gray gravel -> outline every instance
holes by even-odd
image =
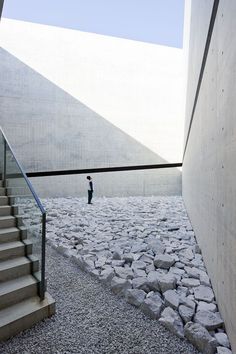
[[[49,292],[56,299],[57,311],[55,316],[40,323],[4,343],[0,344],[0,353],[40,354],[54,353],[115,354],[154,354],[161,353],[165,354],[172,353],[184,354],[199,353],[192,345],[185,340],[180,339],[169,332],[156,321],[149,319],[137,309],[128,304],[121,298],[119,299],[114,295],[98,281],[82,271],[68,259],[59,254],[49,246],[47,252],[47,268],[49,275]]]

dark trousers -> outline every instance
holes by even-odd
[[[90,204],[92,200],[93,195],[93,191],[88,190],[88,204]]]

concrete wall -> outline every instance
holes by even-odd
[[[0,64],[0,121],[10,140],[19,159],[27,171],[86,168],[111,166],[177,162],[181,161],[183,138],[183,50],[76,31],[6,19],[2,19],[0,27],[1,37]],[[165,173],[171,189],[166,194],[179,194],[181,190],[180,179],[181,172],[176,168]],[[71,183],[70,188],[66,188],[65,193],[72,194],[79,184]],[[53,183],[48,191],[52,195],[58,193]],[[134,173],[133,183],[138,186],[138,173]],[[45,181],[41,179],[38,185],[41,194]],[[122,178],[118,172],[113,178],[114,183]],[[155,189],[157,193],[163,194],[163,188]],[[125,184],[120,190],[129,193]],[[136,189],[136,193],[142,194],[142,190]],[[142,174],[145,184],[146,174]],[[69,180],[65,176],[64,185]],[[159,184],[155,177],[154,183]],[[176,189],[172,191],[175,183]]]
[[[199,1],[185,0],[185,14],[184,37],[187,39],[184,43],[184,52],[187,56],[187,62],[188,66],[187,73],[187,89],[185,119],[185,129],[184,140],[186,139],[186,135],[188,128],[192,112],[193,105],[199,77],[201,65],[210,21],[211,13],[214,0],[207,0]],[[199,16],[200,12],[204,16]]]
[[[221,0],[219,6],[203,79],[183,166],[183,193],[185,204],[202,251],[212,282],[221,313],[224,319],[234,352],[236,352],[236,303],[235,299],[236,289],[236,182],[235,176],[236,172],[235,166],[236,146],[236,121],[235,117],[236,107],[236,36],[236,24],[235,20],[236,4],[235,0]],[[202,41],[206,38],[213,2],[209,0],[202,1],[192,0],[192,9],[190,43],[190,61],[189,72],[186,121],[188,124],[190,110],[194,97],[196,85],[196,78],[200,70],[201,60],[200,52],[202,52],[203,45]]]
[[[1,18],[3,8],[4,0],[0,0],[0,20]]]
[[[94,198],[99,197],[116,197],[139,196],[149,196],[160,195],[164,196],[169,195],[181,195],[182,191],[182,180],[181,171],[176,170],[174,173],[172,169],[166,168],[168,169],[154,170],[148,170],[100,173],[92,174],[94,187]],[[51,186],[54,186],[53,197],[71,196],[87,197],[87,188],[88,182],[86,179],[86,175],[71,175],[67,176],[55,176],[46,178],[47,183],[45,183],[45,177],[31,179],[34,186],[39,193],[41,197],[48,197],[51,193]]]

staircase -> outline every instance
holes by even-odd
[[[2,181],[0,181],[0,341],[6,340],[15,335],[21,331],[30,327],[41,320],[54,314],[55,312],[55,302],[47,292],[40,297],[40,285],[39,276],[40,272],[39,261],[32,253],[33,244],[27,237],[27,230],[23,225],[22,219],[18,214],[18,207],[10,204],[15,199],[7,195],[10,188],[4,188]]]

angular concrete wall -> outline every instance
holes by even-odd
[[[0,0],[0,20],[1,18],[3,8],[4,0]]]
[[[184,53],[187,53],[188,58],[187,62],[188,66],[187,83],[187,98],[186,103],[185,126],[185,133],[184,140],[186,139],[186,135],[191,117],[194,100],[197,87],[200,70],[208,31],[210,20],[211,12],[214,0],[198,1],[186,0],[185,9],[185,28],[184,35],[190,43],[184,43],[185,47]],[[189,20],[190,22],[190,28],[189,25]]]
[[[183,83],[182,50],[65,29],[11,20],[3,19],[0,28],[1,33],[0,70],[0,121],[15,149],[18,157],[27,171],[56,170],[159,163],[180,161],[182,152],[183,126]],[[179,194],[181,190],[180,178],[181,172],[177,169],[165,171],[166,178],[165,185],[170,184],[170,189],[162,188],[163,183],[157,179],[158,173],[148,183],[156,184],[155,194]],[[148,174],[133,173],[133,184],[137,186],[135,194],[142,194],[142,188],[138,187],[142,175],[144,185]],[[80,183],[72,182],[63,192],[72,195]],[[40,179],[39,188],[40,192],[51,179],[45,180]],[[130,194],[127,185],[120,185],[121,194]],[[59,194],[52,182],[48,191],[53,195]],[[121,180],[123,174],[113,174],[112,183]],[[66,177],[60,181],[65,185],[69,181]]]
[[[183,193],[185,204],[202,251],[212,282],[221,313],[225,321],[226,327],[232,343],[234,354],[236,350],[236,303],[235,299],[236,289],[236,195],[235,163],[236,149],[236,121],[235,117],[236,107],[236,39],[235,35],[236,29],[235,15],[236,11],[236,2],[232,0],[221,0],[219,6],[202,83],[190,134],[183,167]],[[207,35],[213,1],[206,1],[192,0],[192,6],[190,44],[190,59],[187,104],[186,128],[190,118],[190,114],[201,63],[201,54],[203,50],[203,42]]]

